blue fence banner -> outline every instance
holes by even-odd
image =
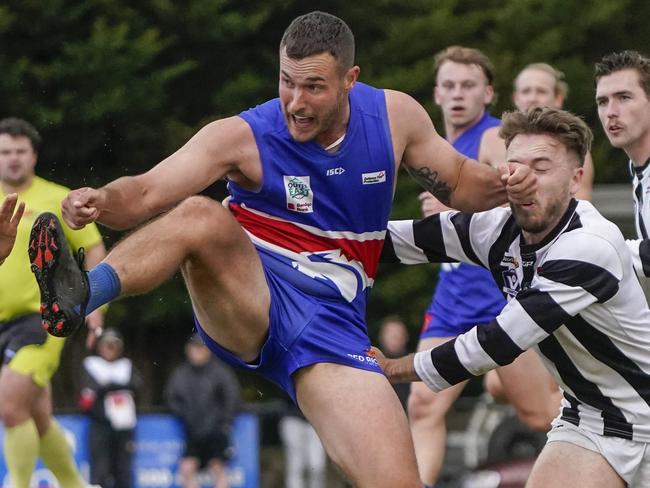
[[[139,414],[135,435],[136,445],[133,463],[133,488],[175,488],[180,486],[177,471],[178,461],[184,450],[184,439],[182,426],[175,416],[165,414]],[[256,488],[260,487],[259,462],[259,422],[257,416],[252,414],[240,414],[235,420],[231,437],[233,455],[227,466],[231,488]],[[89,479],[90,461],[87,441],[89,426],[88,418],[82,415],[62,415],[56,417],[61,425],[72,448],[75,460],[85,479]],[[39,461],[32,477],[31,488],[60,488],[56,478]],[[0,456],[0,488],[11,488],[4,459]],[[201,486],[207,488],[213,486],[208,471],[203,471],[200,476]],[[2,446],[2,428],[0,424],[0,449]]]

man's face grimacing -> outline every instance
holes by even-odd
[[[485,107],[491,103],[494,97],[494,91],[481,67],[475,64],[468,64],[446,61],[439,67],[436,77],[436,85],[434,91],[435,103],[440,106],[446,123],[458,129],[470,126],[479,120],[485,111]]]
[[[518,224],[524,232],[527,243],[531,244],[541,241],[554,227],[559,221],[565,212],[571,199],[579,187],[583,172],[579,164],[578,155],[568,150],[565,145],[552,136],[545,134],[519,134],[513,138],[507,150],[507,161],[527,165],[534,171],[537,177],[537,192],[535,197],[531,202],[524,204],[511,204],[511,208]]]
[[[612,146],[623,149],[629,152],[634,150],[635,146],[643,145],[650,136],[650,100],[641,85],[638,71],[634,69],[623,69],[602,77],[597,81],[596,92],[596,100],[600,121]]]
[[[556,80],[554,76],[547,72],[538,69],[530,68],[522,71],[517,77],[515,81],[515,89],[513,95],[513,101],[518,110],[525,111],[532,107],[542,107],[561,108],[563,104],[563,97],[556,93]]]
[[[16,187],[28,181],[34,175],[34,171],[37,159],[37,155],[29,138],[25,136],[14,136],[5,133],[0,135],[0,181]]]
[[[294,140],[301,142],[315,140],[323,145],[327,145],[340,136],[346,128],[349,112],[347,97],[358,77],[359,69],[356,65],[342,75],[339,64],[330,53],[322,53],[295,60],[286,55],[286,50],[282,48],[280,61],[279,97],[289,132]]]

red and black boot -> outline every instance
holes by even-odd
[[[69,248],[60,223],[56,215],[46,212],[38,216],[32,228],[28,251],[32,269],[40,289],[43,326],[50,334],[59,337],[66,337],[76,331],[84,322],[86,306],[89,298],[89,288],[87,276],[83,268],[84,253],[81,247],[75,260]]]

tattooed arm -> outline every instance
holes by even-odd
[[[459,153],[444,139],[436,132],[431,120],[423,107],[412,98],[403,93],[387,90],[386,95],[387,105],[396,160],[402,163],[407,170],[422,186],[444,204],[459,210],[471,212],[486,210],[507,202],[508,198],[515,201],[528,202],[534,192],[536,183],[534,176],[528,168],[522,165],[503,166],[500,171],[465,157]],[[500,172],[509,175],[502,180]]]
[[[450,203],[452,191],[448,184],[440,180],[437,172],[425,167],[416,170],[408,166],[405,166],[406,170],[409,174],[412,177],[423,187],[436,197],[439,201],[445,204],[449,204]]]

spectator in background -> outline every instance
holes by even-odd
[[[123,357],[124,343],[122,336],[116,329],[109,328],[105,330],[98,340],[97,347],[97,355],[86,357],[83,362],[80,405],[90,418],[90,475],[91,483],[100,485],[104,488],[130,488],[132,484],[132,459],[134,451],[134,431],[136,424],[136,414],[135,395],[141,384],[141,380],[130,359]]]
[[[229,484],[225,466],[232,452],[229,435],[240,399],[239,383],[232,369],[214,357],[198,335],[194,333],[185,345],[186,362],[176,368],[172,374],[166,389],[166,398],[169,408],[181,421],[185,429],[186,441],[185,451],[179,465],[181,483],[184,488],[199,488],[198,474],[199,470],[207,466],[214,480],[214,488],[227,488]]]
[[[293,402],[289,402],[288,408],[284,417],[279,422],[279,432],[284,446],[285,460],[285,488],[324,488],[326,479],[326,454],[319,437],[315,430],[306,419],[298,407]]]
[[[391,358],[397,358],[408,354],[407,346],[408,348],[409,335],[408,330],[401,317],[395,315],[391,315],[386,317],[381,321],[378,338],[381,349],[386,357]],[[398,383],[393,386],[400,401],[405,410],[407,409],[410,387],[410,383]]]

